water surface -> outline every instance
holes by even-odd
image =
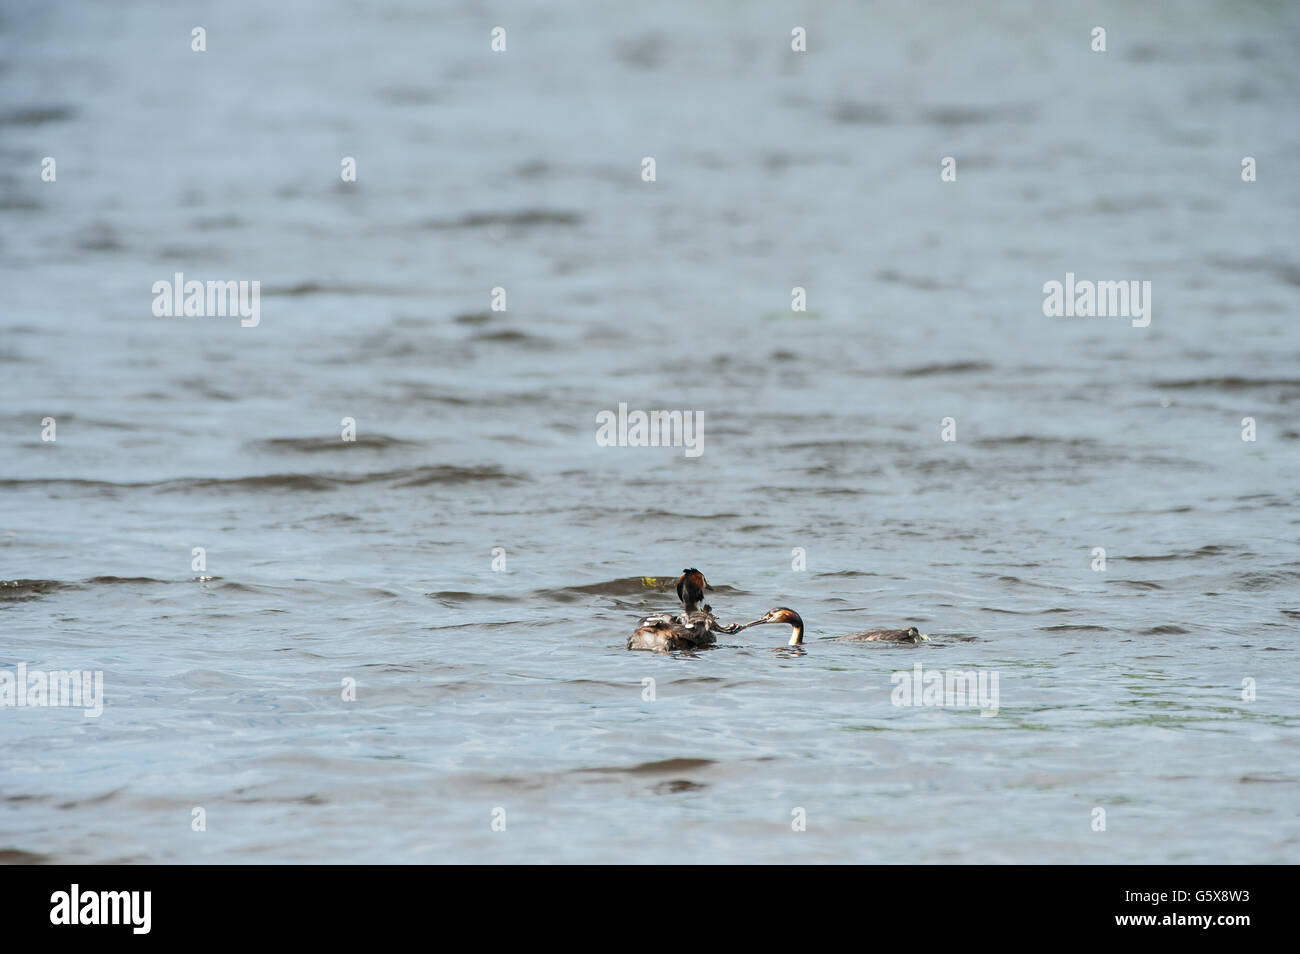
[[[1300,364],[1295,9],[1274,4],[1074,7],[869,4],[542,5],[488,12],[479,4],[226,4],[205,14],[208,52],[190,51],[191,15],[160,1],[108,5],[16,2],[0,13],[0,665],[104,671],[106,708],[97,720],[70,709],[0,709],[0,860],[130,862],[1293,862],[1300,860],[1297,629],[1300,624]],[[785,627],[756,627],[696,656],[655,656],[622,648],[636,618],[674,602],[640,578],[672,575],[702,567],[724,620],[793,605],[811,628],[806,654],[784,651]],[[1041,285],[1065,276],[1153,282],[1153,323],[1043,317]],[[261,281],[261,323],[153,317],[151,285],[180,271],[189,278]],[[596,413],[619,405],[702,414],[705,450],[596,446]],[[999,674],[999,713],[890,704],[891,674],[924,667]],[[822,643],[816,637],[914,623],[933,638],[919,648]],[[791,26],[808,28],[808,53],[789,51]],[[489,29],[507,26],[508,52],[491,54]],[[957,182],[939,182],[941,157],[958,158]],[[1108,26],[1107,53],[1088,49],[1095,24]],[[341,157],[357,158],[358,182],[339,181]],[[57,182],[39,181],[42,157],[57,158]],[[808,312],[790,311],[792,287],[807,289]],[[507,311],[488,310],[493,287],[508,289]],[[1258,182],[1240,181],[1245,155],[1258,159]],[[42,418],[57,419],[57,442],[40,440]]]

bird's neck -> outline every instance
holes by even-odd
[[[797,646],[801,644],[803,639],[803,629],[802,625],[792,624],[792,633],[788,645],[791,646]]]

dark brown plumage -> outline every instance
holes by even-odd
[[[676,591],[686,613],[691,613],[697,611],[704,599],[704,589],[710,588],[702,573],[698,569],[692,568],[683,569],[682,576],[676,581]]]

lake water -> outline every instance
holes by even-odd
[[[195,17],[167,2],[51,4],[20,0],[0,15],[0,669],[103,671],[104,709],[0,708],[0,860],[76,862],[1300,862],[1300,327],[1300,126],[1295,121],[1300,13],[1286,4],[1068,7],[829,3],[791,14],[782,3],[618,4],[230,3]],[[643,580],[701,567],[725,622],[790,605],[808,622],[806,652],[786,651],[787,626],[756,626],[697,656],[627,652],[635,619],[675,601]],[[154,317],[152,285],[179,272],[190,280],[260,281],[260,320]],[[1151,281],[1151,320],[1045,317],[1043,285],[1086,279]],[[620,405],[687,411],[703,424],[701,449],[598,445],[595,417]],[[996,674],[998,710],[893,704],[894,673]],[[932,639],[918,647],[820,642],[818,637],[914,623]],[[793,27],[807,28],[807,53],[790,50]],[[1107,51],[1090,50],[1092,27],[1107,28]]]

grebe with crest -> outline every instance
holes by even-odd
[[[903,629],[876,630],[853,633],[836,637],[827,637],[830,641],[853,642],[876,642],[909,643],[915,645],[930,638],[922,633],[914,626]],[[792,626],[792,632],[788,646],[798,646],[803,644],[804,630],[804,623],[800,615],[790,608],[779,607],[773,609],[763,616],[743,625],[741,629],[769,623],[785,623]]]
[[[716,634],[732,635],[745,628],[739,624],[722,625],[714,615],[710,606],[703,603],[705,589],[712,589],[700,570],[686,567],[676,582],[676,591],[682,604],[683,612],[652,614],[641,619],[627,643],[628,650],[646,650],[663,652],[704,647],[716,643]]]
[[[627,649],[663,652],[693,649],[713,645],[716,641],[716,634],[732,635],[745,628],[739,624],[722,625],[707,604],[699,609],[678,614],[655,614],[642,618],[627,642]]]

